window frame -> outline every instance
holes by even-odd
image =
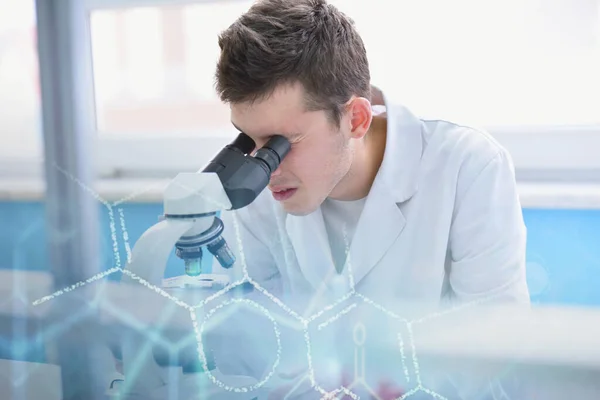
[[[581,126],[572,128],[556,127],[522,128],[522,127],[489,129],[485,130],[508,150],[513,160],[518,181],[597,183],[600,184],[600,126]],[[198,134],[198,137],[181,136],[159,137],[112,137],[99,139],[99,159],[101,174],[104,178],[133,177],[168,177],[182,171],[194,171],[199,169],[217,154],[220,149],[232,139],[218,135],[214,136]],[[134,147],[139,155],[134,159],[130,157],[130,152]],[[178,157],[165,157],[165,154],[177,152]],[[595,152],[589,149],[599,149]]]
[[[33,118],[37,119],[35,124],[37,128],[33,135],[28,135],[24,138],[17,132],[6,133],[2,128],[0,134],[5,142],[0,142],[0,179],[26,178],[32,176],[42,176],[43,172],[43,143],[42,128],[41,85],[39,79],[41,72],[38,67],[39,65],[39,52],[37,47],[35,47],[36,76],[37,80],[34,85],[39,87],[36,101],[35,99]],[[38,29],[35,0],[29,0],[32,13],[31,17],[34,31]],[[33,141],[29,139],[33,136]]]
[[[513,158],[518,180],[533,181],[571,181],[600,183],[600,156],[594,154],[593,149],[600,149],[600,125],[586,126],[490,127],[485,129],[508,150]],[[226,144],[232,139],[235,131],[232,126],[230,137],[225,136],[223,132],[198,132],[196,137],[175,132],[163,137],[119,134],[98,135],[96,130],[97,153],[95,157],[98,178],[173,177],[177,172],[198,170],[204,165]],[[86,26],[89,30],[89,19],[92,12],[98,10],[153,6],[167,6],[218,2],[224,0],[83,0],[87,23],[76,26]],[[27,155],[4,162],[0,162],[1,170],[10,175],[21,174],[42,176],[41,161]],[[78,80],[78,90],[86,92],[93,98],[94,83]],[[92,68],[91,51],[80,58]],[[91,41],[90,32],[80,35]],[[136,157],[131,157],[131,149],[135,149]],[[176,152],[178,157],[167,156]],[[246,0],[225,0],[231,2]],[[91,49],[91,42],[86,46]]]
[[[595,126],[585,126],[491,127],[486,129],[501,145],[505,146],[512,156],[518,180],[529,181],[535,180],[554,181],[600,182],[600,156],[595,156],[590,149],[600,149],[600,125]],[[198,169],[205,163],[209,161],[228,140],[221,134],[215,135],[205,132],[199,132],[198,137],[180,136],[175,135],[168,138],[148,137],[119,137],[115,135],[99,138],[99,160],[101,175],[109,177],[161,174],[173,174],[180,170],[191,170]],[[221,0],[85,0],[89,13],[93,10],[130,7],[176,5],[216,2]],[[140,154],[138,161],[118,154],[134,147]],[[166,151],[177,151],[180,156],[168,160],[163,156]],[[225,0],[229,1],[245,1],[243,0]],[[578,155],[573,157],[566,153]],[[540,140],[544,145],[539,145]]]

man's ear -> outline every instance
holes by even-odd
[[[347,103],[347,109],[350,117],[351,129],[351,137],[357,139],[364,137],[368,130],[371,124],[373,115],[370,101],[363,97],[354,97]]]

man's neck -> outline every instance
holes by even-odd
[[[355,147],[354,158],[348,174],[344,177],[330,196],[333,199],[350,201],[361,199],[367,196],[371,188],[382,162],[385,149],[387,130],[387,120],[385,116],[375,116],[373,119],[368,132],[365,136]]]

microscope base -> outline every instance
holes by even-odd
[[[163,279],[162,286],[164,288],[171,289],[175,288],[186,289],[221,289],[227,286],[230,282],[229,277],[225,275],[213,274],[201,274],[197,276],[184,275]]]

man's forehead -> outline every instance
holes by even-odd
[[[230,104],[233,111],[242,114],[269,114],[273,113],[292,114],[303,113],[306,109],[306,95],[300,84],[296,85],[279,85],[273,90],[263,95],[244,101]]]

